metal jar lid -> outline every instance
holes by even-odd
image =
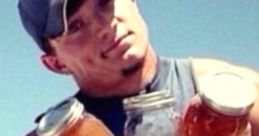
[[[220,72],[216,72],[208,75],[202,78],[197,82],[199,82],[198,87],[199,94],[200,94],[203,101],[210,107],[214,110],[222,114],[232,116],[239,116],[247,114],[252,107],[255,101],[256,97],[256,93],[257,93],[255,85],[247,79],[241,76],[236,73],[228,71],[222,71]]]
[[[140,113],[156,110],[161,108],[170,107],[172,106],[174,102],[174,98],[170,92],[171,91],[165,90],[160,90],[162,91],[157,91],[149,93],[142,94],[135,96],[130,97],[123,100],[124,108],[127,114],[142,114]]]
[[[67,124],[75,123],[83,113],[84,109],[83,105],[76,99],[71,97],[63,101],[57,105],[49,109],[39,121],[37,127],[36,131],[39,136],[57,136],[62,133]]]

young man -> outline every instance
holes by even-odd
[[[195,93],[195,84],[193,77],[198,80],[209,72],[223,69],[227,69],[248,78],[253,81],[259,91],[259,75],[255,72],[246,68],[238,67],[219,60],[206,59],[178,60],[159,58],[154,51],[149,43],[147,27],[138,10],[135,0],[19,0],[19,10],[24,27],[44,52],[41,58],[42,62],[47,68],[56,73],[72,75],[81,90],[74,96],[84,103],[86,109],[102,120],[111,130],[117,136],[123,135],[123,128],[126,118],[123,108],[122,101],[125,97],[136,95],[144,90],[146,93],[163,89],[168,89],[172,91],[177,100],[176,109],[180,112],[186,104]],[[259,96],[251,113],[251,120],[254,135],[259,133],[259,117],[255,114],[259,112]]]

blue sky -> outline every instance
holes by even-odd
[[[235,64],[247,66],[259,71],[259,0],[159,0],[138,0],[140,8],[149,27],[150,37],[153,46],[160,55],[174,57],[178,58],[183,57],[213,57],[225,60]],[[7,136],[16,136],[23,135],[34,127],[33,121],[36,116],[50,106],[67,97],[75,93],[77,89],[75,84],[70,77],[57,75],[48,71],[41,63],[39,58],[42,52],[35,46],[35,44],[25,32],[21,26],[16,7],[18,1],[14,0],[0,0],[0,13],[1,17],[0,26],[0,105],[1,109],[0,116],[1,123],[0,127],[1,133]]]

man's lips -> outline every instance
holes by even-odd
[[[130,35],[132,34],[132,32],[128,32],[128,33],[118,38],[115,38],[114,42],[112,43],[114,44],[112,44],[106,49],[102,52],[104,55],[107,54],[117,47],[119,47],[122,41]]]

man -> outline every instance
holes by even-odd
[[[216,71],[222,69],[227,69],[248,78],[253,81],[259,91],[259,75],[255,72],[246,68],[237,67],[222,61],[209,59],[175,60],[171,60],[158,57],[150,45],[148,37],[148,31],[145,23],[138,10],[135,0],[19,0],[19,10],[24,27],[44,52],[41,58],[42,62],[47,68],[56,73],[72,75],[81,90],[75,95],[81,102],[85,104],[85,108],[103,121],[113,132],[117,136],[123,135],[123,125],[126,119],[122,103],[123,98],[141,93],[146,93],[163,89],[180,90],[173,92],[178,100],[177,110],[181,111],[186,104],[195,93],[195,83],[193,79],[194,76],[199,82],[199,78],[211,71]],[[259,117],[255,115],[259,110],[259,96],[251,113],[251,120],[254,135],[259,133]]]

